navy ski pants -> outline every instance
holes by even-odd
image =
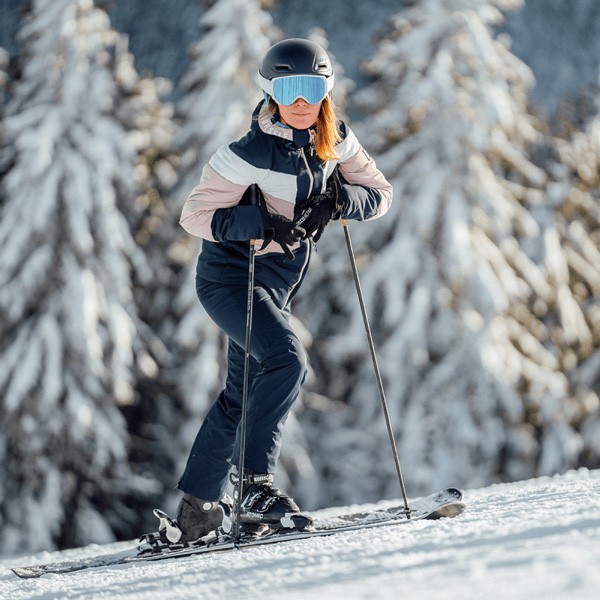
[[[281,306],[277,296],[270,295],[267,289],[257,285],[254,289],[253,321],[250,354],[250,370],[246,433],[245,468],[262,473],[274,473],[280,452],[282,432],[288,414],[299,393],[307,371],[306,352],[289,325],[290,303]],[[227,375],[225,386],[208,412],[197,435],[178,486],[183,491],[205,500],[214,501],[220,498],[226,484],[230,464],[237,465],[239,456],[239,426],[241,418],[248,290],[247,286],[220,283],[197,278],[197,292],[201,303],[208,314],[228,337]]]

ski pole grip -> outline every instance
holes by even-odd
[[[261,191],[257,184],[252,184],[248,189],[250,205],[253,206],[260,206],[260,198],[259,194],[262,195]],[[250,244],[251,248],[254,248],[256,240],[254,239],[250,239]]]
[[[262,192],[257,184],[251,184],[244,192],[240,200],[239,204],[242,205],[261,206],[262,203],[264,203],[264,198]]]
[[[239,203],[259,207],[265,230],[265,234],[263,239],[262,250],[273,240],[274,233],[273,228],[272,218],[268,210],[264,196],[260,188],[257,184],[251,184],[245,191]],[[251,240],[251,245],[254,246],[255,240]]]

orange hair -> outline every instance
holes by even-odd
[[[342,138],[339,129],[334,105],[329,96],[326,96],[322,103],[317,122],[315,145],[315,149],[319,158],[324,161],[339,159],[339,154],[335,151],[335,146],[341,142]]]

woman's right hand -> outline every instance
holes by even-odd
[[[285,253],[291,260],[295,257],[289,247],[306,237],[306,230],[295,223],[291,220],[281,215],[262,212],[265,228],[265,232],[264,241],[262,246],[263,250],[272,240],[282,246]]]

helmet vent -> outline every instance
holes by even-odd
[[[275,71],[282,72],[291,72],[293,71],[292,67],[288,64],[284,64],[280,63],[275,65]]]

